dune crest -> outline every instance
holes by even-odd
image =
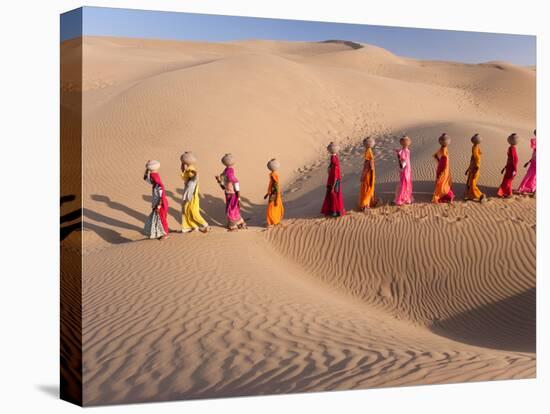
[[[430,205],[436,168],[432,155],[438,149],[437,138],[443,131],[451,135],[450,162],[457,200],[463,195],[473,133],[483,136],[480,188],[492,198],[501,180],[509,132],[518,132],[520,165],[530,158],[529,137],[535,126],[535,70],[500,62],[475,64],[414,60],[377,47],[348,41],[292,42],[252,40],[216,43],[97,37],[83,38],[83,80],[79,82],[79,40],[62,42],[62,101],[76,104],[63,106],[62,141],[75,144],[82,132],[83,193],[77,199],[80,177],[69,172],[80,165],[80,147],[64,146],[63,158],[70,161],[62,180],[69,196],[62,205],[65,236],[62,246],[70,260],[83,242],[82,327],[84,341],[83,378],[85,403],[98,404],[346,389],[534,377],[536,369],[535,342],[535,198],[517,196],[509,200],[490,199],[486,204],[457,202],[452,206]],[[197,158],[203,216],[213,226],[210,234],[174,234],[164,242],[143,240],[143,225],[150,211],[151,189],[142,179],[145,161],[158,158],[169,204],[170,230],[180,229],[181,209],[180,153],[191,150]],[[223,194],[213,177],[223,169],[219,158],[227,152],[236,156],[235,172],[241,184],[241,206],[250,230],[226,233]],[[326,184],[327,142],[339,143],[345,207],[351,214],[335,221],[318,217]],[[397,177],[395,150],[403,133],[412,137],[411,158],[415,204],[401,209],[389,206],[394,194]],[[355,213],[363,158],[362,139],[369,135],[375,138],[376,190],[381,206],[365,214]],[[264,164],[273,157],[279,160],[286,215],[283,225],[264,232],[268,172]],[[74,210],[82,200],[82,232]],[[63,283],[78,285],[69,273]],[[66,297],[79,310],[77,296]],[[73,342],[63,352],[70,358]],[[83,111],[82,126],[75,112]],[[525,172],[520,166],[516,185]]]

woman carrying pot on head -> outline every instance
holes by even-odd
[[[328,175],[326,187],[326,193],[323,205],[322,206],[321,213],[327,217],[339,217],[345,215],[342,191],[342,180],[338,155],[339,146],[332,142],[326,147],[330,155],[330,161],[328,169]]]
[[[268,227],[276,225],[280,223],[284,215],[284,209],[281,192],[280,182],[278,172],[281,164],[276,159],[272,159],[267,163],[267,167],[270,172],[269,177],[269,182],[267,192],[264,197],[264,199],[268,199],[267,213],[266,214]]]
[[[145,236],[151,239],[165,239],[168,237],[169,231],[167,220],[168,206],[168,201],[165,193],[165,189],[158,172],[160,168],[160,162],[153,160],[149,160],[146,164],[146,170],[143,178],[150,184],[152,185],[152,200],[151,202],[152,210],[145,223],[144,230]]]
[[[181,162],[181,176],[184,182],[182,200],[182,233],[188,233],[198,229],[198,230],[204,233],[208,232],[209,226],[205,219],[201,216],[200,209],[199,186],[199,179],[198,172],[195,165],[197,160],[192,152],[188,151],[182,154],[180,158]]]
[[[241,215],[240,208],[240,184],[235,174],[234,167],[235,162],[232,154],[226,154],[222,157],[221,161],[225,168],[221,174],[215,177],[217,182],[224,191],[225,195],[226,207],[225,211],[226,213],[227,227],[229,231],[235,231],[239,229],[246,229],[247,226]]]

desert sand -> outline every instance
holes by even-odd
[[[474,64],[417,60],[400,57],[378,47],[347,42],[311,42],[247,41],[213,43],[94,37],[63,42],[62,96],[76,108],[64,107],[63,141],[70,143],[78,123],[76,112],[82,105],[83,230],[70,233],[61,244],[68,258],[83,241],[82,316],[83,366],[84,404],[89,405],[194,398],[334,390],[535,377],[536,199],[516,195],[507,201],[493,198],[500,183],[510,132],[518,132],[520,169],[515,187],[524,175],[523,163],[530,158],[529,138],[535,126],[535,70],[501,62]],[[169,197],[171,230],[179,230],[181,186],[178,156],[188,149],[197,155],[204,216],[214,228],[209,234],[173,234],[165,242],[144,240],[141,229],[150,209],[150,187],[141,180],[146,159],[158,159]],[[223,194],[212,177],[223,169],[219,158],[226,152],[234,153],[248,230],[230,233],[224,230]],[[347,216],[329,220],[319,217],[328,158],[324,147],[331,141],[339,142]],[[382,204],[366,214],[355,212],[362,161],[361,141],[367,134],[376,138],[377,193]],[[430,205],[435,173],[434,153],[441,132],[451,135],[450,159],[457,201],[452,205]],[[404,132],[411,137],[415,204],[399,208],[390,206],[398,177],[393,151]],[[268,183],[267,160],[278,158],[287,215],[282,225],[266,231],[264,194]],[[480,186],[490,198],[485,204],[461,201],[471,149],[470,137],[478,131],[483,136]],[[79,206],[79,176],[65,173],[65,194],[78,194],[61,206],[64,214]],[[79,77],[78,45],[82,40],[84,59],[82,82]],[[65,272],[65,286],[78,286],[69,270]],[[80,162],[75,144],[72,163]],[[79,299],[66,294],[66,301]]]

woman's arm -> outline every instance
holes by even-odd
[[[216,175],[215,178],[217,182],[223,191],[224,189],[225,191],[225,187],[222,181],[220,176]]]

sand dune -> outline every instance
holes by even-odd
[[[520,198],[510,203],[491,199],[486,205],[464,204],[453,206],[425,205],[402,209],[383,207],[366,216],[356,213],[342,219],[317,222],[309,220],[295,220],[285,228],[277,228],[268,232],[269,238],[284,255],[294,259],[319,278],[369,303],[378,305],[398,318],[436,328],[437,332],[471,342],[507,349],[521,348],[534,352],[534,296],[526,293],[535,288],[535,218],[531,211],[534,206],[533,200]],[[504,307],[496,314],[483,314],[483,307],[524,294],[530,298],[530,306]],[[474,310],[475,319],[463,316]],[[453,326],[461,319],[466,326]]]
[[[68,234],[62,247],[73,252],[83,239],[83,315],[85,404],[94,404],[341,389],[529,377],[535,376],[535,199],[516,196],[510,200],[491,199],[485,204],[456,202],[453,206],[431,206],[435,165],[432,158],[441,131],[451,135],[450,158],[457,196],[462,196],[470,153],[470,136],[477,131],[484,137],[480,186],[490,196],[495,194],[506,159],[507,134],[518,132],[520,165],[531,157],[528,140],[535,125],[535,71],[498,61],[473,65],[450,62],[420,61],[398,56],[374,46],[342,42],[307,42],[247,41],[215,43],[86,37],[83,44],[85,60],[82,83],[78,84],[75,41],[64,42],[62,93],[68,103],[82,92],[83,175],[83,232]],[[150,188],[140,179],[146,159],[159,159],[171,206],[169,222],[172,229],[179,229],[179,154],[191,149],[198,157],[204,215],[215,228],[210,234],[175,235],[165,242],[144,241],[141,232],[149,210]],[[362,160],[361,140],[367,134],[376,138],[377,190],[382,206],[366,214],[353,213],[336,221],[318,218],[326,176],[326,143],[340,142],[346,208],[352,211],[356,204]],[[221,171],[220,157],[228,151],[236,156],[245,216],[252,228],[247,232],[225,233],[222,195],[212,176]],[[387,206],[394,193],[397,174],[393,151],[403,133],[410,134],[416,204],[402,209]],[[280,160],[287,218],[281,227],[263,232],[267,178],[266,161],[274,156]],[[78,120],[67,106],[61,136],[66,143],[78,135]],[[69,194],[80,182],[69,168],[63,176]],[[64,203],[66,213],[80,200]]]
[[[205,237],[196,233],[187,244],[175,237],[164,243],[138,242],[110,248],[85,260],[88,270],[84,285],[84,300],[85,400],[90,404],[313,391],[526,377],[534,376],[534,355],[524,348],[508,352],[462,344],[391,318],[385,313],[322,285],[284,257],[273,252],[260,231],[238,233],[229,244],[225,233],[217,232]]]

